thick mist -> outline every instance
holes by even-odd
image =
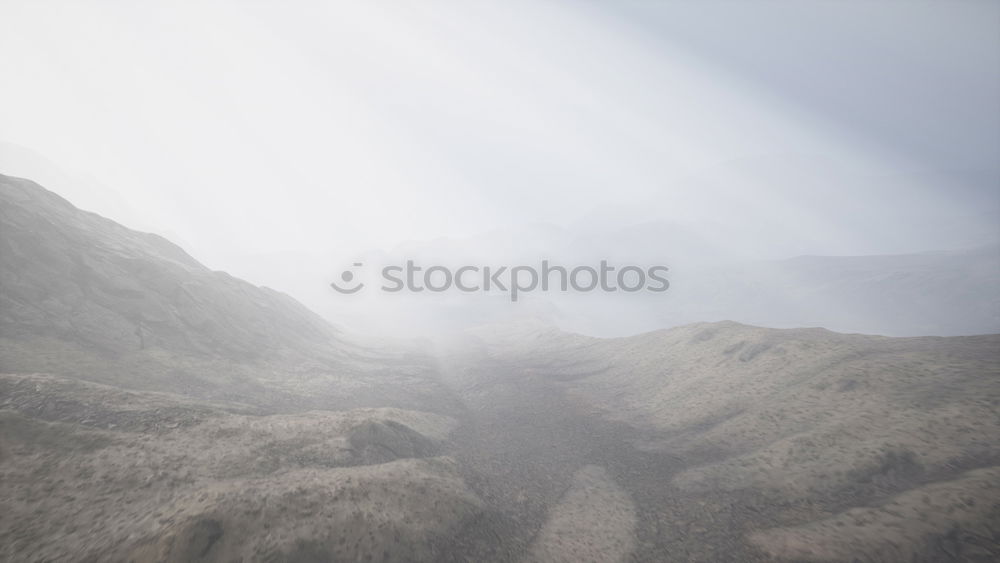
[[[540,317],[588,334],[621,335],[698,320],[731,318],[773,326],[819,325],[884,334],[965,334],[997,329],[994,283],[1000,270],[1000,200],[1000,140],[998,7],[989,3],[887,5],[822,3],[811,6],[627,2],[601,6],[564,3],[372,5],[357,3],[159,5],[147,10],[111,2],[98,9],[65,2],[57,11],[24,1],[0,7],[7,29],[0,41],[0,71],[8,78],[0,98],[0,161],[5,173],[36,179],[79,206],[174,240],[209,266],[287,292],[336,323],[363,330],[422,333],[428,320],[459,328],[512,316]],[[667,295],[531,295],[516,305],[492,295],[337,295],[327,285],[357,261],[398,263],[411,258],[430,264],[613,263],[668,266],[676,281]],[[900,271],[897,258],[871,262],[861,273],[832,260],[826,273],[802,272],[781,262],[800,256],[850,257],[918,254],[928,252],[972,252],[947,274],[934,256]],[[903,275],[913,296],[932,303],[906,321],[897,309],[873,309],[887,277]],[[954,308],[985,299],[992,303],[976,322],[953,323]],[[761,287],[797,291],[801,299],[745,304]]]

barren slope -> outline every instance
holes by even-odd
[[[440,457],[443,443],[456,421],[439,415],[395,409],[376,409],[259,416],[233,413],[222,406],[195,402],[177,396],[121,391],[105,386],[40,375],[2,375],[0,383],[0,493],[5,508],[0,515],[0,559],[12,561],[81,560],[191,561],[336,559],[393,561],[434,560],[433,542],[443,542],[480,509],[481,502],[468,491],[449,457]]]
[[[206,268],[169,241],[155,235],[134,231],[97,215],[73,207],[69,202],[28,180],[0,175],[0,371],[49,373],[136,389],[173,392],[204,399],[245,402],[269,409],[346,408],[357,406],[454,407],[434,382],[425,361],[410,354],[360,346],[288,296]]]
[[[534,381],[560,391],[567,407],[633,429],[632,433],[609,430],[606,436],[594,435],[593,440],[627,439],[634,449],[604,445],[631,457],[632,481],[619,480],[646,511],[644,497],[663,495],[653,517],[679,524],[700,519],[675,503],[680,499],[712,508],[700,526],[710,535],[724,522],[737,537],[771,527],[742,548],[760,556],[842,561],[845,555],[876,560],[985,560],[998,555],[1000,487],[995,470],[1000,458],[1000,336],[937,338],[894,338],[839,334],[819,329],[773,330],[728,323],[709,323],[617,339],[596,339],[562,333],[539,325],[494,327],[476,334],[482,355],[510,370],[504,377],[535,394]],[[886,511],[892,502],[908,506],[885,525],[902,531],[886,540],[902,548],[886,551],[883,543],[858,539],[858,527],[845,527],[837,514],[852,510]],[[954,498],[977,498],[976,509],[958,510]],[[778,546],[797,544],[818,546],[815,553]],[[478,388],[485,389],[500,378],[479,378]],[[635,471],[645,458],[659,467]],[[655,535],[672,534],[670,527],[661,525]]]

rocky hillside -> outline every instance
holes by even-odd
[[[571,407],[627,429],[633,457],[659,459],[660,471],[620,482],[637,500],[654,494],[716,506],[701,528],[711,538],[713,527],[742,513],[729,527],[741,537],[736,543],[750,557],[818,561],[867,560],[876,561],[986,561],[1000,553],[997,543],[1000,523],[1000,335],[941,338],[895,338],[839,334],[820,329],[773,330],[727,322],[698,324],[621,339],[596,339],[563,333],[538,325],[484,329],[458,348],[481,347],[476,354],[504,365],[519,388],[540,384],[559,391]],[[484,374],[476,385],[480,390],[501,384]],[[640,489],[644,478],[657,483],[656,492]],[[671,506],[663,500],[660,518]],[[691,518],[683,512],[667,519]]]
[[[284,294],[206,268],[169,241],[155,235],[133,231],[103,217],[79,209],[31,181],[0,175],[0,369],[9,372],[43,372],[139,389],[173,392],[200,398],[241,401],[274,409],[293,409],[314,406],[420,406],[422,401],[439,401],[441,393],[428,378],[427,363],[406,355],[359,346],[318,316]]]
[[[173,244],[157,236],[140,233],[79,209],[30,181],[0,176],[0,504],[0,561],[324,561],[328,560],[435,561],[451,542],[451,537],[482,511],[482,503],[466,485],[447,445],[462,407],[438,381],[426,355],[358,345],[287,296],[205,268]]]
[[[386,408],[311,412],[266,416],[233,412],[231,406],[198,402],[164,394],[125,391],[103,385],[41,375],[0,375],[0,497],[5,508],[0,515],[0,560],[7,561],[325,561],[329,560],[432,561],[457,530],[481,511],[481,502],[465,485],[452,459],[442,455],[442,445],[455,425],[454,419],[428,413]]]
[[[172,243],[156,235],[133,231],[95,214],[76,209],[69,202],[27,180],[0,176],[0,241],[0,278],[4,335],[8,337],[46,336],[70,341],[109,353],[121,353],[157,347],[174,352],[208,354],[217,353],[243,360],[280,352],[319,353],[337,342],[337,332],[317,316],[283,294],[246,283],[224,273],[210,271]]]

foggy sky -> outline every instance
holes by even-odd
[[[133,227],[165,234],[210,266],[266,284],[267,256],[300,256],[302,260],[335,260],[408,241],[467,236],[529,224],[550,224],[581,235],[654,222],[678,225],[693,237],[748,258],[777,258],[802,254],[875,254],[972,246],[997,239],[997,156],[1000,149],[1000,6],[993,2],[752,2],[607,2],[382,3],[342,2],[6,2],[0,4],[0,139],[2,172],[17,175],[59,167],[70,177],[61,193],[74,203]]]

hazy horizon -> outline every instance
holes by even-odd
[[[290,293],[332,320],[356,305],[330,293],[327,284],[359,257],[417,255],[439,260],[473,259],[485,263],[536,259],[665,263],[682,275],[709,264],[783,259],[803,255],[892,255],[979,247],[1000,242],[1000,39],[994,31],[1000,8],[992,3],[810,4],[809,9],[785,3],[515,3],[496,6],[437,3],[388,7],[354,3],[159,5],[147,10],[109,1],[100,11],[66,2],[54,11],[29,2],[10,2],[0,9],[8,28],[0,42],[0,69],[9,82],[0,95],[0,172],[38,180],[75,204],[134,228],[164,235],[210,267]]]

